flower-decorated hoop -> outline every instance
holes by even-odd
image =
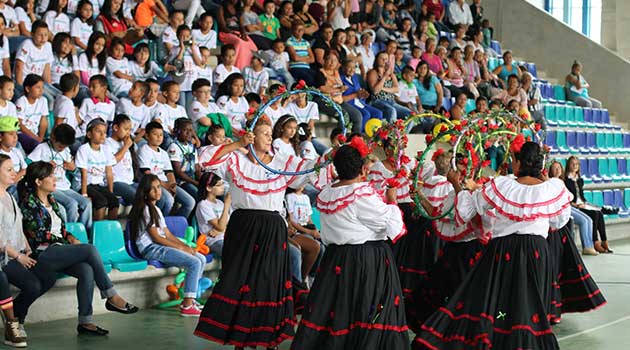
[[[282,99],[286,98],[292,95],[304,93],[321,97],[325,102],[328,105],[332,106],[338,115],[342,125],[342,134],[345,135],[347,130],[343,112],[340,105],[335,102],[327,95],[316,89],[312,88],[306,87],[300,81],[300,88],[295,90],[285,91],[284,93],[277,95],[258,108],[255,113],[251,125],[247,130],[249,132],[253,131],[258,120],[264,113],[265,110],[271,105]],[[313,168],[297,171],[284,171],[280,169],[275,169],[264,163],[256,154],[253,148],[253,144],[249,144],[249,148],[250,152],[256,161],[269,172],[279,175],[290,176],[296,176],[308,174],[316,171],[328,165],[332,160],[331,158],[327,158],[324,162],[318,162]]]

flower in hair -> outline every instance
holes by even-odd
[[[437,161],[435,160],[445,152],[443,148],[439,148],[433,153],[432,157],[432,161]]]
[[[370,152],[370,150],[368,146],[362,138],[358,136],[354,136],[356,137],[353,137],[348,145],[353,148],[357,150],[362,158],[366,158],[367,156]]]
[[[525,143],[525,138],[523,134],[518,134],[512,141],[510,145],[510,152],[514,153],[518,153],[522,150],[521,149]]]
[[[306,86],[306,82],[303,80],[299,80],[298,84],[295,87],[296,90],[301,90],[305,88]]]
[[[282,94],[286,92],[287,91],[285,86],[283,85],[281,86],[277,89],[277,94]]]

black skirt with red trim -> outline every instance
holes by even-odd
[[[219,343],[243,347],[274,347],[285,340],[293,337],[295,324],[293,290],[287,246],[287,225],[277,212],[238,209],[232,214],[225,233],[222,266],[219,279],[205,305],[195,332],[197,336]]]
[[[445,306],[439,308],[422,326],[413,343],[413,349],[449,350],[508,349],[560,349],[547,318],[548,304],[551,291],[551,274],[547,241],[542,236],[513,234],[493,239],[487,246],[486,251],[464,280]]]
[[[418,217],[413,214],[413,207],[411,203],[400,203],[399,206],[403,214],[403,219],[407,230],[407,234],[403,236],[394,244],[392,248],[399,271],[400,280],[403,292],[406,296],[419,287],[427,276],[428,271],[435,263],[437,259],[440,241],[434,232],[430,221],[422,217]]]
[[[421,326],[427,318],[447,302],[464,280],[467,275],[481,258],[486,246],[476,239],[468,242],[447,242],[444,247],[439,252],[439,258],[433,267],[429,272],[426,282],[407,296],[406,303],[407,320],[411,330],[415,333],[420,332]]]
[[[606,300],[595,282],[588,271],[574,241],[570,235],[570,228],[568,224],[556,232],[549,233],[548,239],[551,255],[554,262],[553,267],[554,272],[552,286],[553,291],[550,307],[553,313],[553,321],[560,321],[560,313],[585,312],[596,309],[606,304]]]
[[[293,350],[336,350],[358,349],[365,350],[387,350],[409,349],[409,344],[402,292],[391,249],[385,241],[373,241],[358,245],[328,245],[306,304],[298,330],[292,345]]]

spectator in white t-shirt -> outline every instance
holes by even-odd
[[[161,105],[156,115],[154,115],[152,120],[159,122],[163,128],[163,142],[161,147],[166,150],[172,141],[172,135],[174,127],[174,121],[182,117],[188,117],[186,110],[183,106],[179,105],[178,102],[180,95],[180,88],[178,83],[174,81],[167,81],[162,84],[162,94],[166,103]]]
[[[74,130],[78,130],[82,121],[79,114],[78,108],[75,107],[73,100],[77,95],[79,91],[79,79],[74,73],[66,73],[61,77],[59,86],[61,94],[56,97],[53,108],[53,113],[55,117],[55,125],[64,124],[71,126]],[[79,147],[77,146],[72,150],[75,151]]]
[[[115,104],[107,97],[108,93],[108,87],[106,77],[102,75],[96,75],[91,77],[89,83],[90,97],[83,99],[83,100],[79,109],[79,113],[81,120],[80,127],[77,133],[78,137],[85,136],[86,134],[86,128],[90,121],[97,118],[100,118],[107,122],[113,121],[115,114]]]
[[[31,37],[31,30],[32,24],[37,18],[34,11],[35,9],[35,0],[17,0],[15,3],[15,10],[17,21],[17,25],[19,29],[19,35],[26,37]]]
[[[128,95],[128,92],[131,88],[134,78],[131,73],[128,59],[125,56],[125,44],[121,38],[113,38],[109,46],[110,56],[106,59],[107,76],[111,86],[111,92],[118,97],[123,97]]]
[[[473,25],[473,18],[468,4],[466,4],[465,0],[454,0],[449,4],[448,11],[448,19],[452,27],[458,24],[462,24],[468,26]]]
[[[14,85],[13,81],[10,77],[2,75],[4,76],[0,76],[0,116],[11,116],[17,118],[17,110],[15,105],[12,101],[14,94]]]
[[[47,11],[43,17],[43,19],[47,24],[52,34],[55,35],[58,33],[70,33],[70,19],[66,13],[67,12],[68,0],[51,0],[48,7]]]
[[[5,21],[6,29],[3,30],[3,34],[8,36],[12,36],[19,35],[18,21],[16,13],[13,7],[7,5],[8,0],[0,0],[0,12],[4,17]]]
[[[245,81],[243,77],[240,73],[236,73],[230,75],[221,85],[219,89],[217,103],[220,109],[224,111],[227,118],[229,119],[232,130],[231,132],[225,131],[229,136],[244,129],[247,114],[249,110],[249,104],[246,98],[242,96],[244,89]]]
[[[225,185],[222,179],[217,175],[211,172],[206,172],[200,177],[199,198],[204,198],[198,202],[195,215],[197,222],[200,234],[206,235],[206,245],[210,248],[210,252],[216,257],[222,257],[223,243],[224,236],[231,210],[231,198],[229,193],[225,193]],[[220,196],[224,196],[225,203],[216,197]]]
[[[82,85],[88,86],[91,77],[97,75],[106,75],[106,65],[107,55],[106,48],[107,38],[103,33],[96,31],[90,35],[88,42],[86,51],[80,54],[76,70],[79,73]]]
[[[282,154],[292,156],[296,156],[298,143],[298,139],[296,134],[298,125],[297,120],[294,116],[288,114],[280,117],[273,128],[272,138],[273,138],[272,146],[274,154]]]
[[[0,75],[12,76],[11,73],[10,52],[9,41],[6,35],[2,35],[0,38]],[[6,20],[1,13],[0,16],[0,32],[4,31],[6,27]]]
[[[241,73],[240,69],[234,65],[236,61],[236,51],[233,45],[229,44],[221,46],[221,63],[215,68],[213,78],[212,86],[213,90],[212,90],[214,95],[218,90],[219,85],[230,75],[236,73]]]
[[[16,106],[20,123],[20,132],[19,136],[20,142],[25,152],[30,153],[37,145],[43,141],[48,128],[48,102],[43,96],[44,86],[44,82],[41,76],[29,73],[23,81],[23,85],[26,93],[16,101]]]
[[[213,25],[213,18],[209,12],[206,12],[200,16],[198,21],[199,29],[192,29],[192,35],[193,39],[199,47],[205,47],[209,49],[213,49],[217,47],[217,33],[212,29]]]
[[[141,81],[137,81],[132,84],[130,91],[129,89],[128,97],[124,97],[120,99],[117,105],[117,114],[125,114],[131,119],[132,123],[131,134],[134,142],[139,143],[142,141],[145,134],[145,126],[151,121],[150,110],[144,103],[143,99],[147,91],[147,86],[145,82]]]
[[[38,20],[32,24],[32,37],[24,41],[16,53],[15,70],[15,78],[16,86],[21,88],[24,79],[27,75],[32,74],[41,76],[46,83],[51,83],[51,64],[53,59],[52,46],[48,41],[49,35],[48,25],[44,21]]]
[[[88,41],[94,30],[93,6],[90,0],[81,0],[78,4],[77,11],[77,15],[71,23],[70,33],[73,39],[74,43],[81,52],[85,51],[87,48]]]
[[[114,119],[112,126],[112,135],[106,141],[106,145],[113,156],[115,160],[112,170],[114,180],[113,191],[114,194],[121,197],[126,204],[132,204],[134,199],[138,184],[134,182],[134,171],[131,151],[135,148],[132,132],[132,121],[129,116],[122,114],[118,114]]]
[[[177,34],[179,45],[172,48],[169,57],[169,61],[172,64],[177,61],[183,62],[183,67],[182,72],[183,76],[179,82],[180,84],[180,95],[179,104],[185,107],[188,107],[192,101],[192,83],[196,80],[198,67],[202,65],[201,55],[197,44],[191,38],[191,31],[189,27],[185,25],[182,25],[177,28]]]
[[[245,80],[245,93],[255,93],[259,95],[264,95],[267,88],[269,84],[269,76],[268,72],[264,68],[264,61],[261,55],[255,52],[250,66],[244,68],[243,73]]]

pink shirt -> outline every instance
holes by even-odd
[[[434,54],[430,57],[426,52],[422,54],[421,58],[428,63],[430,70],[436,74],[441,73],[443,69],[442,64],[440,57]]]
[[[351,0],[350,3],[351,7],[351,11],[352,13],[356,13],[360,12],[360,9],[359,0]]]

